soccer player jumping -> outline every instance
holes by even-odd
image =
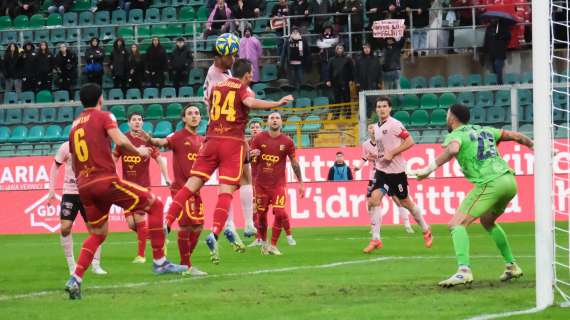
[[[210,120],[205,140],[192,169],[190,178],[182,189],[178,192],[169,209],[168,215],[179,213],[187,199],[194,196],[206,181],[210,179],[212,173],[218,168],[220,185],[211,234],[207,237],[206,242],[210,250],[212,263],[219,263],[219,257],[217,240],[226,222],[234,191],[238,190],[243,167],[246,147],[244,134],[250,108],[269,109],[285,105],[294,99],[291,95],[284,97],[277,102],[258,100],[253,92],[248,86],[251,82],[253,77],[253,72],[251,64],[247,59],[238,59],[233,66],[232,73],[234,77],[220,83],[213,87],[210,99]],[[235,241],[230,240],[233,244],[237,245]]]
[[[89,236],[84,241],[75,271],[66,284],[66,290],[69,294],[70,299],[81,299],[81,284],[84,273],[91,263],[94,253],[105,239],[108,233],[108,211],[114,203],[129,212],[145,211],[148,215],[148,228],[153,255],[153,270],[155,274],[174,273],[179,273],[187,271],[187,267],[173,264],[168,261],[164,253],[165,234],[163,230],[163,202],[146,189],[136,184],[122,180],[117,175],[111,152],[111,139],[117,146],[143,158],[149,158],[151,149],[142,146],[137,148],[119,130],[114,116],[108,112],[101,111],[103,103],[102,90],[100,86],[89,82],[80,89],[80,97],[84,110],[73,122],[69,138],[73,169],[76,177],[80,198],[86,210],[87,220],[91,227]]]
[[[488,127],[468,124],[470,117],[469,109],[465,105],[457,104],[450,107],[447,114],[447,125],[449,133],[443,144],[445,151],[426,167],[409,172],[420,180],[427,178],[432,172],[455,157],[459,163],[465,177],[475,186],[463,201],[448,225],[451,233],[458,266],[458,271],[448,279],[438,283],[443,287],[451,287],[462,284],[467,284],[473,282],[473,276],[470,268],[468,226],[473,222],[478,219],[495,242],[506,264],[505,270],[500,277],[500,281],[506,281],[523,276],[522,269],[516,264],[505,232],[496,221],[504,212],[509,203],[517,193],[517,186],[513,171],[499,153],[497,149],[497,144],[502,141],[515,141],[532,149],[533,141],[521,133]]]
[[[251,142],[252,168],[255,168],[255,175],[253,176],[254,186],[255,212],[256,224],[261,240],[266,244],[267,237],[267,214],[270,204],[274,215],[274,224],[272,230],[271,244],[262,245],[262,254],[282,255],[277,247],[277,243],[282,229],[286,231],[288,245],[295,245],[296,243],[292,236],[288,213],[285,211],[286,201],[286,161],[288,157],[295,175],[300,184],[298,189],[300,196],[304,197],[305,189],[299,164],[295,155],[295,146],[291,138],[281,133],[282,125],[281,115],[277,112],[273,112],[268,117],[269,130],[256,135]]]

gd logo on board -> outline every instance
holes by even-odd
[[[25,214],[29,215],[30,219],[30,226],[43,228],[53,233],[60,229],[60,206],[61,196],[57,194],[55,196],[57,203],[52,206],[48,204],[48,192],[44,196],[39,199],[34,203],[24,210]]]

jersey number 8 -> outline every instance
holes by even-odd
[[[226,121],[233,122],[236,120],[235,100],[235,96],[236,92],[234,91],[230,91],[228,92],[222,105],[220,106],[222,95],[220,91],[216,90],[213,93],[213,99],[212,106],[210,111],[210,115],[211,119],[215,121],[219,119],[221,115],[226,115]]]
[[[86,141],[82,139],[85,135],[85,132],[83,128],[78,128],[74,133],[74,145],[75,153],[77,157],[80,162],[84,162],[88,160],[88,149]]]

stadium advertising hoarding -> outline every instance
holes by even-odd
[[[297,192],[296,183],[288,184],[287,208],[294,227],[315,226],[365,226],[369,224],[365,198],[369,169],[368,165],[355,174],[355,182],[326,182],[327,173],[335,158],[338,148],[300,149],[297,154],[303,175],[307,180],[305,197],[301,198]],[[49,207],[47,201],[49,170],[54,157],[36,157],[0,158],[0,202],[2,206],[0,213],[0,234],[57,232],[59,228],[59,207]],[[447,223],[454,211],[471,187],[470,183],[463,178],[458,164],[453,161],[434,172],[433,178],[419,182],[410,178],[410,193],[418,205],[424,208],[428,223]],[[510,143],[502,143],[499,147],[502,155],[516,172],[520,192],[501,219],[505,221],[533,221],[533,154],[526,148]],[[409,168],[416,168],[425,165],[441,151],[440,145],[425,144],[415,146],[406,153]],[[159,169],[155,162],[151,162],[151,176],[152,190],[164,200],[167,208],[171,202],[170,191],[162,183]],[[207,226],[211,223],[216,197],[216,177],[201,191],[206,206]],[[557,180],[554,199],[555,206],[563,211],[569,204],[568,187]],[[400,224],[397,211],[390,200],[384,198],[383,213],[383,224]],[[110,213],[110,229],[117,231],[128,231],[120,208],[113,207]],[[560,152],[555,157],[555,169],[557,174],[569,174],[570,153]],[[351,167],[362,162],[360,147],[343,148],[346,160]],[[233,205],[235,218],[238,227],[243,224],[239,198],[235,196]],[[293,180],[293,171],[288,167],[288,182]],[[58,188],[62,186],[63,172],[59,172]],[[83,223],[79,222],[76,227],[80,230],[85,230]],[[166,154],[170,170],[171,153]],[[61,197],[61,188],[56,191]]]

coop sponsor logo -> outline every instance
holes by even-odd
[[[4,161],[4,166],[0,166],[0,191],[12,191],[27,190],[46,189],[48,188],[49,178],[46,166],[42,165],[11,165],[8,161]]]
[[[29,218],[29,223],[32,228],[37,228],[44,229],[52,233],[58,231],[60,227],[60,207],[61,197],[56,194],[57,204],[51,205],[48,202],[48,192],[41,197],[23,211]]]

